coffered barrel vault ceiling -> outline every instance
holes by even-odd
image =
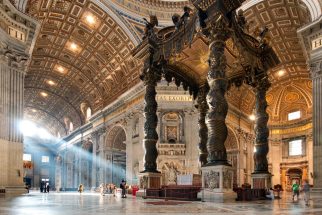
[[[312,88],[309,70],[300,42],[297,35],[297,29],[305,25],[311,21],[313,17],[307,5],[302,0],[272,0],[262,1],[259,0],[255,1],[249,1],[245,2],[252,7],[242,7],[248,23],[248,32],[255,37],[260,29],[266,26],[269,30],[267,38],[281,62],[279,66],[269,71],[269,76],[272,86],[268,92],[267,97],[269,106],[268,111],[270,115],[269,125],[279,124],[282,122],[287,123],[287,113],[300,110],[302,114],[302,119],[308,119],[312,117]],[[176,64],[182,64],[181,68],[186,68],[197,73],[205,79],[208,69],[207,61],[208,57],[208,50],[207,41],[199,40],[195,40],[191,48],[187,48],[176,57]],[[227,98],[230,104],[244,113],[250,115],[253,111],[255,104],[255,98],[254,94],[248,86],[243,86],[238,88],[232,87],[228,93]],[[232,65],[235,60],[226,52],[228,65],[227,70],[228,77],[235,72]],[[233,42],[229,40],[225,43],[229,50],[234,50]],[[258,2],[255,4],[249,4],[249,3]]]
[[[139,76],[141,64],[132,58],[131,51],[139,42],[144,28],[142,17],[147,17],[151,13],[157,14],[161,25],[167,25],[171,23],[171,16],[175,13],[181,14],[183,6],[188,5],[189,1],[133,0],[118,1],[114,0],[35,0],[27,2],[26,13],[38,19],[41,25],[26,78],[25,85],[25,116],[46,127],[54,134],[66,134],[68,127],[67,122],[72,121],[75,129],[84,123],[85,119],[80,107],[84,103],[96,112],[113,101],[120,95],[140,81]],[[278,123],[286,119],[286,112],[299,109],[303,111],[305,117],[310,119],[312,106],[311,84],[305,58],[296,34],[297,29],[314,19],[313,13],[318,14],[320,10],[313,11],[308,5],[309,0],[249,0],[244,3],[245,15],[249,24],[249,33],[254,33],[256,29],[265,26],[269,27],[269,40],[281,61],[281,65],[268,73],[273,84],[267,96],[269,104],[270,124]],[[199,54],[197,49],[184,51],[185,58],[180,62],[184,67],[198,75],[203,76],[207,71],[207,42],[198,40]],[[252,112],[254,105],[254,93],[244,86],[238,89],[233,87],[227,96],[229,103],[247,114]],[[311,0],[316,3],[320,0]],[[26,2],[22,0],[17,2]]]
[[[81,103],[85,103],[95,112],[105,106],[139,81],[139,63],[133,60],[130,53],[137,43],[132,36],[126,33],[120,20],[104,6],[99,6],[92,1],[87,0],[63,1],[37,0],[28,2],[27,12],[40,21],[41,26],[25,81],[25,116],[45,126],[54,133],[66,134],[68,127],[67,122],[71,121],[76,128],[83,124],[85,120],[80,107]]]
[[[268,111],[270,115],[270,124],[279,124],[282,122],[287,122],[287,114],[290,112],[300,110],[303,118],[310,118],[312,115],[312,89],[309,71],[297,33],[297,29],[304,25],[317,18],[317,12],[312,12],[311,7],[316,0],[310,2],[299,0],[274,0],[260,1],[248,1],[245,3],[258,2],[249,8],[243,7],[245,10],[245,15],[249,25],[249,32],[252,33],[258,28],[265,26],[269,27],[268,40],[279,58],[281,62],[280,66],[269,71],[269,76],[272,86],[267,95],[268,105]],[[252,92],[243,93],[249,89],[242,88],[230,93],[229,100],[238,107],[237,102],[243,111],[249,114],[253,111],[255,99]],[[321,15],[321,5],[314,5],[316,11]],[[241,93],[245,96],[234,97]]]

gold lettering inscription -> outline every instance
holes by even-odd
[[[156,98],[156,100],[161,101],[182,101],[180,102],[192,101],[192,97],[188,95],[157,95]]]

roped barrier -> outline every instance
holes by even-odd
[[[146,198],[153,198],[170,199],[174,199],[193,200],[198,200],[197,194],[201,191],[201,187],[192,186],[190,187],[163,187],[159,189],[146,189]]]

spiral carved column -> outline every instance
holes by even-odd
[[[156,129],[158,121],[157,113],[156,90],[156,84],[160,79],[160,75],[155,71],[157,70],[149,69],[145,73],[143,78],[145,89],[144,105],[145,103],[144,112],[145,121],[144,126],[144,138],[143,142],[145,151],[144,160],[144,168],[143,172],[157,172],[157,166],[156,161],[158,154],[156,146],[158,139],[158,135]]]
[[[198,123],[199,127],[199,135],[200,139],[199,146],[199,160],[201,164],[201,166],[203,166],[208,163],[207,162],[207,158],[208,154],[207,149],[208,129],[205,120],[208,110],[208,106],[207,102],[206,97],[208,90],[208,85],[206,89],[205,85],[204,87],[200,88],[198,95],[197,101],[198,105],[199,115]]]
[[[226,100],[225,95],[227,88],[227,80],[225,75],[226,63],[226,58],[224,52],[225,42],[228,38],[229,33],[226,24],[223,19],[215,21],[212,25],[212,29],[210,33],[211,37],[210,36],[211,41],[209,49],[210,49],[209,64],[210,70],[209,70],[207,79],[209,87],[209,91],[207,97],[207,101],[209,106],[209,110],[207,118],[208,134],[207,150],[208,150],[208,165],[224,165],[228,164],[226,151],[224,143],[227,137],[227,127],[225,121],[228,109],[228,105]]]
[[[255,90],[255,98],[256,96],[255,107],[256,116],[255,123],[255,139],[254,162],[254,173],[268,173],[268,166],[267,155],[269,150],[268,143],[269,130],[267,125],[269,117],[268,113],[266,112],[267,104],[266,97],[266,93],[270,85],[269,80],[265,79],[259,83]]]

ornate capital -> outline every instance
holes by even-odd
[[[25,71],[27,67],[29,56],[25,54],[19,53],[2,43],[1,42],[0,49],[1,47],[0,54],[0,58],[4,59],[10,67],[16,68],[22,71]]]
[[[312,63],[310,66],[310,68],[311,78],[314,79],[322,76],[322,62],[320,61],[318,62]]]

